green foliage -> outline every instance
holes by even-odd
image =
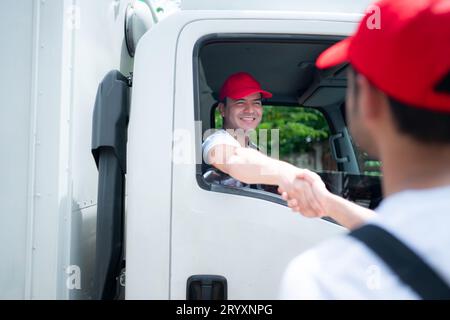
[[[381,161],[371,160],[365,160],[364,163],[364,171],[363,171],[365,175],[376,176],[382,176],[381,169]]]
[[[215,114],[215,128],[222,128],[223,126],[223,120],[220,114],[220,113],[216,107]]]
[[[311,150],[313,143],[328,138],[330,133],[328,125],[322,114],[317,110],[298,107],[285,107],[265,106],[263,119],[258,129],[279,129],[279,137],[280,141],[279,145],[281,158],[293,153],[303,153]]]

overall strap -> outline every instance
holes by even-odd
[[[368,224],[351,232],[350,236],[362,242],[383,260],[390,269],[407,285],[423,299],[430,300],[450,299],[450,288],[446,282],[424,261],[412,250],[389,232],[382,228],[372,224]]]

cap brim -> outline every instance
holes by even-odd
[[[317,68],[322,69],[332,67],[345,62],[349,60],[348,51],[349,53],[349,47],[353,37],[349,37],[337,43],[330,47],[320,54],[316,62]]]
[[[262,95],[263,98],[271,98],[273,96],[272,93],[262,90],[260,91],[259,91]]]

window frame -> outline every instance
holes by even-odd
[[[202,48],[207,45],[215,43],[234,42],[260,42],[264,43],[271,42],[300,43],[310,44],[321,43],[332,44],[346,38],[342,36],[320,35],[282,34],[281,35],[271,34],[250,34],[214,33],[202,37],[195,42],[193,53],[193,76],[194,98],[194,120],[197,121],[201,120],[201,110],[199,84],[199,79],[200,53]],[[233,187],[209,183],[204,180],[202,171],[203,163],[203,154],[201,151],[202,157],[202,163],[196,165],[196,170],[195,174],[198,185],[204,190],[228,194],[237,195],[264,200],[286,206],[288,205],[280,196],[266,191],[244,187]],[[270,105],[277,106],[286,106],[301,107],[296,99],[293,100],[270,102]],[[336,129],[332,121],[331,122],[325,108],[310,108],[320,111],[326,119],[332,134],[336,134]],[[342,172],[342,167],[338,165],[338,170]],[[203,142],[202,136],[197,141]],[[196,145],[195,148],[201,148],[201,145]]]

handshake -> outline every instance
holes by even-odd
[[[330,217],[341,225],[349,229],[354,229],[365,223],[369,219],[375,216],[374,211],[365,208],[331,193],[326,187],[319,175],[307,169],[302,169],[296,168],[296,170],[283,170],[280,174],[280,180],[278,186],[278,191],[291,209],[295,212],[300,212],[304,217],[315,218]]]
[[[299,169],[298,173],[293,177],[282,180],[279,186],[278,191],[291,209],[296,212],[298,212],[307,217],[318,217],[320,218],[326,216],[329,211],[329,206],[332,201],[333,194],[328,191],[324,183],[321,179],[319,175],[307,169]]]

